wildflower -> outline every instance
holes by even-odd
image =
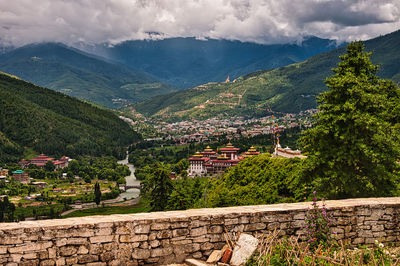
[[[378,245],[379,243],[379,241],[377,240],[375,240],[375,244]]]
[[[379,247],[382,248],[384,247],[384,244],[383,243],[379,243]]]
[[[385,250],[382,252],[386,255],[389,255],[391,253],[387,250]]]
[[[316,193],[316,191],[313,191],[314,196]]]

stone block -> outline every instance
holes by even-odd
[[[40,262],[40,266],[51,266],[56,265],[56,262],[54,260],[48,259],[46,260],[41,260]],[[33,265],[35,264],[30,264]]]
[[[86,238],[68,238],[67,240],[67,244],[70,245],[81,245],[88,244],[88,239]]]
[[[239,224],[239,220],[238,218],[235,218],[231,219],[225,219],[224,224],[227,225],[232,225]]]
[[[230,261],[230,264],[234,266],[243,265],[245,264],[248,259],[253,254],[257,247],[259,242],[258,239],[250,235],[246,234],[241,234],[234,248],[232,257]]]
[[[194,241],[192,242],[199,243],[207,242],[211,239],[206,236],[199,236],[201,237],[196,237],[192,239]]]
[[[98,255],[94,255],[87,254],[83,255],[78,255],[77,259],[80,264],[93,262],[97,262],[99,261],[99,257]]]
[[[189,222],[175,222],[171,224],[171,228],[173,229],[180,228],[187,228],[189,226]]]
[[[88,254],[89,252],[89,250],[85,247],[87,246],[83,246],[83,245],[79,247],[77,253],[78,254]]]
[[[210,264],[214,264],[218,262],[222,257],[223,253],[223,250],[214,250],[210,255],[207,260],[206,262]]]
[[[208,233],[214,234],[218,234],[223,232],[223,228],[224,227],[220,226],[216,225],[218,226],[210,226],[208,230]]]
[[[164,248],[156,248],[151,250],[151,257],[162,257],[170,255],[173,253],[173,248],[171,247],[166,247]]]
[[[109,251],[110,252],[107,252],[100,254],[100,260],[103,262],[109,262],[113,260],[114,260],[115,256],[114,253]]]
[[[156,248],[156,247],[160,246],[160,241],[156,240],[151,240],[153,241],[149,241],[149,243],[152,248]]]
[[[214,244],[210,242],[205,243],[201,244],[200,249],[203,250],[210,250],[214,248]]]
[[[157,234],[157,238],[160,239],[164,239],[171,238],[172,234],[171,231],[167,230],[162,230],[164,231],[159,231]]]
[[[197,236],[206,235],[207,233],[207,227],[197,227],[199,228],[195,228],[191,230],[190,235],[194,237]]]
[[[94,233],[95,233],[95,236],[99,236],[110,235],[113,233],[113,229],[111,228],[99,228],[101,229],[97,229]]]
[[[136,226],[135,226],[134,230],[135,234],[148,234],[150,231],[150,225],[148,224],[140,224]]]
[[[77,250],[77,248],[73,246],[61,246],[59,250],[59,254],[64,257],[67,256],[71,256],[75,254],[76,254]]]
[[[107,263],[103,262],[90,262],[92,263],[87,263],[86,266],[107,266]]]
[[[114,236],[112,235],[107,235],[103,236],[96,236],[90,237],[90,242],[93,243],[103,243],[110,242],[114,241]]]
[[[188,229],[184,228],[180,229],[176,229],[172,230],[172,235],[173,237],[188,236],[190,232]]]
[[[261,230],[266,228],[268,226],[264,223],[250,223],[252,224],[247,224],[245,225],[244,230],[245,232]]]
[[[170,224],[168,223],[156,223],[151,225],[151,230],[163,230],[168,229],[170,228]]]
[[[52,246],[53,244],[53,243],[49,241],[50,242],[37,242],[29,243],[22,245],[14,247],[9,248],[8,251],[11,253],[17,253],[29,251],[35,251],[44,250]]]
[[[150,257],[151,253],[149,249],[139,249],[137,248],[133,250],[132,257],[134,259],[146,259]]]
[[[120,242],[124,243],[135,242],[139,242],[148,240],[148,236],[146,235],[121,235],[119,239],[120,241]]]
[[[65,258],[65,264],[68,265],[74,265],[78,263],[78,258],[76,257],[67,257],[69,258]]]
[[[59,258],[54,262],[56,262],[56,266],[62,266],[66,265],[66,259],[64,258]]]

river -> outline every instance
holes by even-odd
[[[118,164],[127,165],[132,173],[130,175],[125,177],[127,186],[139,186],[141,181],[137,180],[136,179],[134,172],[135,174],[135,166],[128,162],[128,154],[127,157],[123,160],[118,161]],[[123,199],[130,200],[128,199],[133,199],[139,197],[140,191],[139,189],[135,188],[131,188],[126,191],[120,194],[118,198],[122,200]]]

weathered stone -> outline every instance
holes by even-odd
[[[206,262],[211,264],[215,264],[216,263],[221,259],[223,254],[223,250],[214,250],[210,255],[207,260]]]
[[[137,225],[134,229],[135,234],[148,234],[150,231],[150,225],[146,224],[139,224],[141,225]]]
[[[89,252],[89,250],[84,246],[80,246],[78,249],[77,254],[88,254]]]
[[[223,230],[222,226],[210,226],[208,230],[208,233],[216,234],[224,232],[223,231]]]
[[[121,235],[119,240],[124,243],[131,242],[137,242],[144,241],[148,240],[148,236],[146,235]]]
[[[173,248],[171,247],[168,247],[164,248],[160,248],[152,249],[151,252],[151,257],[163,257],[169,255],[173,253]]]
[[[114,240],[114,236],[112,235],[108,235],[104,236],[98,236],[90,237],[90,242],[93,243],[101,243],[112,242]]]
[[[95,231],[95,236],[99,236],[110,235],[113,233],[113,229],[111,228],[101,228]]]
[[[166,223],[156,223],[151,225],[151,230],[163,230],[168,229],[170,228],[170,224]]]
[[[34,243],[30,243],[22,245],[16,247],[12,247],[7,250],[11,253],[17,253],[31,251],[35,251],[44,250],[52,246],[54,244],[51,242],[36,242]]]
[[[255,231],[265,229],[267,225],[264,223],[253,223],[251,224],[246,224],[244,230],[246,232],[251,231]]]
[[[151,240],[153,241],[149,241],[150,246],[153,248],[155,248],[159,246],[160,245],[160,241],[156,240]]]
[[[193,236],[197,236],[206,235],[207,233],[207,227],[198,227],[200,228],[195,228],[191,230],[190,235]]]
[[[53,260],[49,260],[49,259],[47,260],[41,260],[40,262],[40,266],[51,266],[56,265],[56,262]],[[31,265],[33,265],[32,263]]]
[[[241,234],[238,241],[235,246],[232,257],[230,261],[230,264],[235,266],[238,265],[244,265],[248,259],[253,254],[256,249],[258,245],[258,239],[250,235],[246,234]]]
[[[113,252],[106,252],[100,255],[100,260],[103,262],[108,262],[112,261],[115,257]]]
[[[201,244],[201,250],[210,250],[214,248],[214,244],[210,242],[205,243]]]
[[[162,230],[164,231],[159,231],[157,234],[157,238],[160,239],[171,238],[172,233],[170,232],[172,231],[166,230]]]
[[[56,261],[56,266],[62,266],[66,265],[66,259],[64,258],[58,258]]]
[[[145,259],[149,258],[151,254],[150,255],[150,250],[148,249],[139,249],[137,248],[133,250],[132,257],[134,259]]]
[[[189,235],[189,231],[190,233],[189,229],[185,228],[181,229],[175,229],[172,231],[172,235],[173,237],[177,237]]]
[[[82,264],[82,263],[97,262],[99,260],[99,256],[98,255],[94,255],[87,254],[83,255],[78,255],[78,262]]]
[[[59,254],[62,256],[71,256],[75,254],[76,254],[77,250],[77,248],[73,246],[61,246],[59,250]]]

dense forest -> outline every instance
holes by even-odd
[[[142,138],[139,134],[133,131],[128,124],[118,118],[115,114],[110,111],[96,107],[72,97],[40,87],[8,75],[0,73],[0,163],[15,161],[21,158],[27,150],[38,153],[43,153],[55,156],[66,155],[72,157],[80,155],[91,155],[95,156],[106,155],[112,155],[121,159],[125,154],[125,147]]]

